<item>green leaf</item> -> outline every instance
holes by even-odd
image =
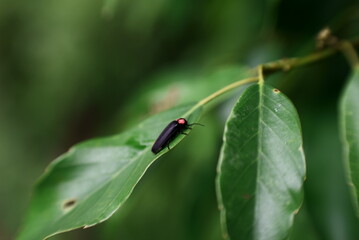
[[[284,94],[262,82],[249,87],[242,95],[232,111],[226,125],[223,144],[218,168],[217,189],[225,239],[283,239],[287,238],[293,223],[294,216],[300,208],[303,196],[302,190],[305,173],[305,162],[302,147],[301,129],[299,119],[294,107]]]
[[[340,125],[342,136],[342,142],[345,156],[344,159],[347,171],[347,177],[351,192],[354,200],[354,204],[358,215],[359,215],[359,198],[358,194],[359,188],[359,67],[356,67],[344,91],[341,99],[340,108]]]
[[[186,117],[189,122],[196,122],[199,118],[201,107],[194,109],[192,104],[172,109],[149,118],[132,129],[116,136],[92,140],[79,144],[71,149],[52,163],[40,179],[35,188],[33,197],[24,226],[18,237],[19,240],[31,239],[38,240],[63,232],[82,227],[90,227],[108,219],[126,200],[147,169],[154,161],[169,150],[165,149],[155,156],[151,151],[151,146],[163,128],[172,120],[181,117]],[[171,144],[171,148],[186,136],[180,134]]]

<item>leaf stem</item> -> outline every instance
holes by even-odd
[[[198,108],[208,103],[221,95],[222,95],[238,87],[249,83],[258,81],[260,79],[257,77],[253,77],[249,78],[246,78],[228,85],[225,87],[217,91],[205,98],[200,101],[188,111],[185,115],[189,115],[193,112]]]
[[[348,41],[342,41],[340,45],[339,44],[340,49],[352,67],[353,68],[359,67],[359,59],[355,49],[354,48],[352,44]]]
[[[263,84],[264,83],[263,70],[263,65],[258,65],[257,70],[258,72],[259,84]]]

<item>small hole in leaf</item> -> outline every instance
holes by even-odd
[[[275,93],[279,93],[280,91],[277,89],[273,89],[274,94]]]
[[[70,199],[66,200],[63,204],[63,206],[62,206],[64,210],[68,210],[74,207],[77,202],[77,200],[75,199]]]

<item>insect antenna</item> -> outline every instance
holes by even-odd
[[[205,126],[205,125],[198,123],[191,123],[193,124],[188,124],[188,126],[198,125],[201,126]]]

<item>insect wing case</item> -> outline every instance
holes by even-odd
[[[171,122],[166,126],[166,127],[161,133],[155,142],[152,148],[152,152],[156,154],[162,150],[162,149],[168,145],[170,141],[178,135],[182,128],[181,127],[176,120]]]

